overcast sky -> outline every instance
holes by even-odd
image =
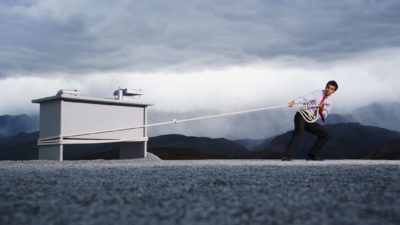
[[[322,89],[328,80],[337,80],[340,87],[335,96],[335,112],[339,113],[377,101],[399,101],[400,51],[400,1],[354,0],[350,1],[270,0],[223,1],[213,0],[184,1],[124,0],[105,1],[97,0],[70,0],[66,1],[46,0],[1,0],[0,5],[0,114],[38,114],[38,106],[30,103],[31,99],[53,95],[60,89],[78,89],[82,95],[101,97],[111,97],[112,92],[119,87],[142,88],[145,94],[142,100],[153,103],[151,110],[163,112],[173,111],[180,112],[207,110],[223,112],[284,104],[289,100],[317,89]]]

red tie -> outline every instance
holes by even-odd
[[[322,112],[323,112],[322,108],[319,108],[319,114],[322,120],[323,122],[324,120],[324,118]],[[325,101],[328,96],[326,95],[324,95],[319,104],[321,104]]]

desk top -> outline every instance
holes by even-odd
[[[143,107],[152,106],[153,104],[146,103],[142,102],[137,102],[130,100],[119,100],[113,99],[99,98],[80,96],[76,96],[68,94],[64,94],[62,95],[58,95],[32,100],[32,103],[43,103],[51,101],[65,101],[74,102],[91,103],[109,105],[115,105],[132,106]]]

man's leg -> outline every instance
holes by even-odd
[[[297,112],[294,118],[294,121],[295,129],[291,137],[290,141],[284,154],[283,157],[289,158],[290,159],[294,157],[294,154],[299,141],[300,141],[302,136],[303,136],[306,122],[300,114],[300,113]]]
[[[330,138],[328,133],[324,127],[317,123],[307,123],[305,127],[306,130],[311,133],[317,136],[318,136],[318,138],[316,142],[314,144],[310,151],[310,154],[316,155],[320,153],[322,148],[324,147],[329,139]]]

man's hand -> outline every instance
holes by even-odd
[[[323,111],[324,107],[324,103],[322,103],[318,105],[319,110],[322,111]]]
[[[295,105],[295,101],[293,100],[292,100],[288,102],[288,107],[293,107]]]

